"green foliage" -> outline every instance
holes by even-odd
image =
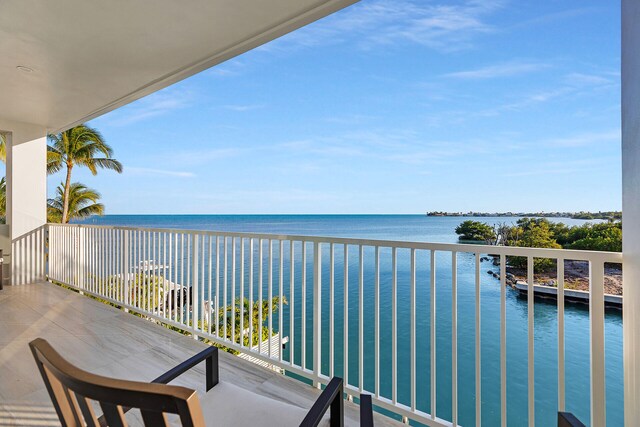
[[[569,234],[569,238],[564,247],[574,249],[622,252],[622,224],[619,222],[607,222],[609,223],[590,224],[586,224],[579,227],[572,227]]]
[[[0,223],[5,223],[6,213],[6,180],[3,176],[0,180]]]
[[[517,241],[506,242],[507,244],[513,246],[543,248],[562,248],[555,239],[551,223],[545,218],[538,219],[524,218],[517,221],[516,227],[520,229],[522,233],[515,233],[520,236]],[[546,272],[554,269],[556,265],[556,260],[539,258],[534,258],[534,272]],[[509,257],[509,265],[518,268],[527,268],[527,259],[524,257]]]
[[[83,184],[77,182],[70,184],[68,195],[68,209],[67,220],[79,219],[94,215],[104,215],[104,205],[99,202],[101,196],[98,192],[87,187]],[[62,182],[56,189],[56,197],[48,200],[47,213],[47,221],[53,223],[59,223],[63,222],[64,200],[64,185]]]
[[[495,237],[495,233],[493,228],[487,224],[479,221],[466,220],[456,227],[455,231],[459,236],[459,240],[484,241],[493,240]]]
[[[594,224],[590,223],[570,227],[562,223],[554,223],[545,218],[522,218],[514,225],[499,224],[494,230],[488,224],[475,221],[466,221],[456,228],[456,233],[465,235],[460,239],[469,240],[480,240],[491,241],[486,237],[482,239],[469,237],[478,237],[485,231],[487,237],[490,229],[493,233],[497,242],[506,246],[532,247],[539,248],[557,248],[620,252],[622,248],[622,224],[618,221],[612,221]],[[535,258],[534,263],[534,272],[547,272],[556,269],[556,261],[549,259],[543,259]],[[525,257],[509,257],[509,266],[523,269],[527,267],[527,261]]]
[[[251,345],[254,346],[258,344],[260,333],[263,341],[269,338],[269,334],[268,329],[265,325],[269,319],[270,309],[272,315],[275,315],[279,309],[280,301],[279,297],[274,297],[270,300],[254,301],[252,307],[248,298],[236,298],[233,305],[224,307],[219,310],[218,317],[218,326],[221,331],[221,335],[231,340],[235,333],[235,342],[240,344],[240,338],[242,337],[244,345],[249,346],[249,337],[247,331],[250,324],[250,318],[254,329],[251,339]],[[288,301],[283,297],[282,305],[287,305]],[[243,327],[246,333],[241,333],[241,318]],[[262,323],[260,323],[260,315],[262,318]],[[225,310],[226,312],[226,323],[225,320]]]
[[[72,170],[74,166],[80,166],[88,168],[93,175],[97,174],[98,168],[105,169],[110,169],[119,173],[123,172],[121,163],[112,158],[113,151],[97,130],[83,124],[57,134],[49,135],[49,142],[47,154],[47,173],[52,174],[66,168],[66,178],[63,184],[60,199],[60,209],[59,222],[68,223],[71,218],[70,195]]]

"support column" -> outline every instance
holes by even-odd
[[[24,284],[44,279],[45,261],[44,257],[47,189],[46,158],[46,131],[44,127],[14,122],[0,122],[0,130],[6,133],[6,150],[7,154],[6,169],[6,185],[7,191],[6,224],[3,238],[0,243],[5,254],[5,271],[10,271],[9,284]]]
[[[623,203],[623,282],[624,296],[623,319],[624,365],[624,397],[625,427],[637,426],[640,419],[640,239],[640,24],[640,3],[636,0],[622,0],[622,181]]]

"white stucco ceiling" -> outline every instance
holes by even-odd
[[[45,126],[53,133],[98,116],[226,60],[351,4],[356,0],[21,0],[1,0],[0,5],[0,119],[24,122]],[[34,72],[19,71],[18,66],[30,67]]]

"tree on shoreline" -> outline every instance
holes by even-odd
[[[525,218],[519,219],[515,225],[500,223],[491,228],[489,224],[477,221],[465,221],[456,228],[456,233],[460,236],[460,240],[470,240],[483,241],[493,245],[544,248],[558,248],[603,251],[621,252],[622,248],[622,225],[620,221],[612,221],[593,224],[589,223],[569,227],[562,223],[553,223],[545,218]],[[555,269],[555,260],[536,258],[534,262],[536,272],[549,271]],[[526,268],[526,257],[509,257],[509,265],[518,268]],[[470,236],[482,237],[478,230],[486,230],[491,229],[491,239],[467,239]]]
[[[112,158],[113,150],[104,140],[101,134],[95,129],[83,124],[55,135],[49,135],[49,141],[47,157],[47,173],[52,174],[66,168],[66,178],[62,186],[60,223],[68,223],[71,218],[70,213],[71,174],[74,166],[83,166],[88,168],[94,176],[99,168],[113,170],[121,174],[123,168],[120,162]],[[89,189],[83,186],[85,190]],[[96,157],[102,155],[104,157]]]
[[[487,224],[479,221],[466,220],[456,227],[455,231],[459,236],[459,240],[491,242],[495,236],[494,229]]]

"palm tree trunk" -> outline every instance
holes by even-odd
[[[68,223],[69,197],[70,188],[71,180],[71,175],[73,164],[67,163],[67,171],[65,185],[64,189],[63,208],[61,223]]]

